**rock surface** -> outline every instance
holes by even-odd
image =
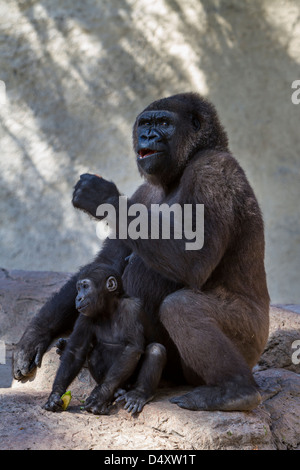
[[[42,409],[50,390],[59,361],[53,344],[44,356],[42,365],[32,380],[22,383],[12,380],[10,368],[13,346],[19,339],[25,327],[47,298],[61,286],[70,275],[65,273],[10,271],[2,269],[0,279],[0,339],[6,343],[6,364],[0,364],[0,449],[69,449],[144,450],[257,449],[300,449],[300,365],[292,362],[293,342],[300,339],[300,314],[271,306],[270,315],[270,339],[259,363],[255,369],[255,378],[260,387],[264,402],[252,412],[195,412],[184,410],[169,402],[169,397],[186,392],[187,388],[161,388],[152,402],[147,405],[138,417],[133,417],[119,407],[115,407],[110,416],[95,416],[81,410],[80,403],[93,387],[93,381],[89,375],[88,370],[84,369],[70,387],[73,397],[68,411],[61,413],[50,413]]]

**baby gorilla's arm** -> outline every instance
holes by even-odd
[[[85,403],[84,409],[95,414],[107,414],[114,397],[115,392],[119,386],[128,380],[136,368],[142,352],[136,345],[127,345],[124,349],[120,357],[110,368],[107,373],[103,383],[95,387],[90,396]]]
[[[90,321],[87,317],[80,316],[77,321],[74,329],[61,358],[61,362],[53,385],[52,391],[44,407],[48,411],[61,411],[63,404],[61,397],[66,391],[67,388],[79,373],[85,361],[88,352],[92,334],[92,325]]]

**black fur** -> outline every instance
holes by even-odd
[[[264,228],[261,214],[257,201],[244,172],[229,151],[227,137],[214,108],[208,101],[195,94],[186,93],[156,101],[146,108],[138,117],[134,126],[133,139],[139,169],[145,180],[128,203],[145,203],[151,215],[151,204],[205,204],[204,246],[201,250],[187,251],[183,240],[149,240],[145,239],[107,240],[94,263],[111,262],[123,277],[124,287],[128,295],[140,298],[148,320],[146,331],[147,338],[166,345],[168,356],[166,371],[175,378],[182,372],[186,381],[197,386],[192,393],[172,400],[180,406],[192,409],[253,409],[260,400],[251,372],[267,341],[269,301],[264,265]],[[41,311],[33,321],[19,343],[15,363],[15,376],[19,378],[28,373],[33,360],[40,357],[54,335],[75,322],[74,299],[75,276]],[[114,184],[92,175],[83,175],[75,188],[73,199],[74,206],[95,216],[97,205],[109,201],[118,209],[118,191]],[[132,253],[128,266],[124,260]]]
[[[61,411],[63,403],[61,397],[78,374],[87,358],[89,369],[97,384],[82,408],[95,414],[108,414],[116,392],[118,401],[124,400],[126,409],[133,413],[141,411],[143,407],[153,396],[160,379],[165,362],[165,348],[160,344],[155,343],[149,344],[145,350],[143,322],[143,316],[139,301],[134,298],[129,298],[124,295],[121,278],[110,266],[99,264],[95,269],[87,268],[83,269],[77,281],[78,294],[76,298],[77,309],[81,312],[69,340],[59,340],[58,347],[62,353],[61,362],[53,386],[52,391],[44,407],[47,411]],[[137,380],[128,391],[118,388],[127,386],[136,371]],[[107,284],[107,280],[113,280],[112,287]]]

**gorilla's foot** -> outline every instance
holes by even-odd
[[[248,385],[238,383],[238,381],[232,381],[220,386],[201,386],[186,394],[181,396],[172,398],[170,401],[183,408],[191,410],[224,411],[249,411],[257,407],[261,402],[261,396],[256,387],[252,384]]]
[[[144,392],[146,391],[141,391],[137,389],[134,389],[127,392],[124,390],[119,389],[115,394],[116,400],[114,401],[118,402],[125,401],[124,409],[133,415],[141,412],[146,403],[147,403],[154,397]]]

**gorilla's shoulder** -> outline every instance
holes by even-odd
[[[239,176],[239,178],[244,177],[245,174],[238,161],[230,152],[224,151],[209,150],[204,152],[198,152],[187,166],[183,176],[187,179],[193,180],[196,182],[202,182],[206,181],[212,183],[212,177],[222,180],[225,176],[226,179]]]

